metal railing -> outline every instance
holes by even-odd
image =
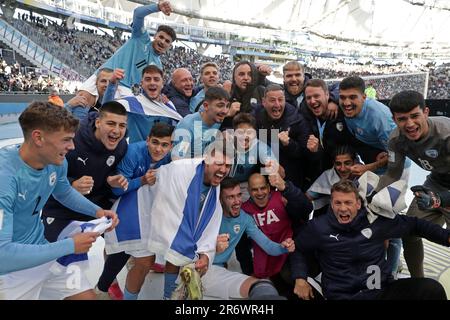
[[[70,46],[65,44],[58,47],[55,46],[55,42],[45,36],[30,25],[22,21],[13,19],[7,22],[0,19],[0,36],[15,47],[25,55],[53,73],[69,80],[75,80],[76,76],[74,72],[79,76],[87,77],[91,75],[95,69],[88,67],[83,63],[73,57],[70,53]],[[70,70],[72,75],[61,74],[63,69]]]

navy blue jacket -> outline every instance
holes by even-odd
[[[191,113],[189,109],[189,107],[190,99],[196,95],[201,89],[198,87],[193,89],[193,92],[191,97],[187,97],[183,93],[179,91],[173,86],[172,82],[169,82],[169,83],[165,85],[162,91],[163,95],[164,93],[174,105],[177,111],[183,118],[187,115]]]
[[[337,119],[330,119],[326,121],[322,137],[323,147],[319,144],[319,148],[317,152],[311,154],[309,163],[308,178],[313,182],[318,178],[323,171],[330,169],[333,165],[333,156],[337,146],[340,145],[355,145],[357,139],[351,134],[346,125],[343,113],[339,108]],[[303,116],[308,124],[312,133],[316,138],[320,138],[320,132],[316,117],[308,107],[300,109],[300,112]]]
[[[279,146],[279,161],[285,170],[287,179],[294,183],[298,187],[305,191],[303,184],[304,182],[304,165],[307,163],[305,159],[308,153],[306,146],[311,131],[303,116],[299,114],[295,108],[291,104],[286,103],[285,109],[281,118],[275,121],[269,117],[264,107],[259,105],[255,113],[258,129],[267,129],[267,139],[262,139],[261,135],[258,138],[270,146],[274,153]],[[289,130],[289,134],[290,140],[288,146],[283,146],[278,139],[271,141],[271,129],[279,129],[280,132]]]
[[[285,189],[282,193],[283,197],[287,200],[286,210],[291,220],[292,224],[292,228],[295,236],[299,228],[302,225],[307,221],[308,221],[309,215],[313,209],[312,203],[305,195],[300,188],[296,187],[293,183],[288,180],[285,180],[286,185]]]
[[[361,209],[353,221],[347,225],[339,224],[331,209],[326,214],[313,219],[301,228],[295,240],[296,250],[291,256],[291,271],[294,279],[302,278],[306,279],[308,272],[305,257],[305,253],[314,253],[318,259],[322,272],[322,290],[326,299],[372,299],[378,294],[379,290],[369,290],[367,284],[368,278],[375,274],[370,267],[379,266],[381,273],[381,289],[393,279],[385,259],[386,252],[383,240],[394,238],[400,238],[407,235],[415,235],[445,246],[449,246],[450,230],[443,229],[438,225],[413,217],[398,214],[393,220],[379,216],[372,224],[368,222],[366,209]]]
[[[70,183],[84,176],[91,176],[94,181],[92,192],[84,196],[102,208],[109,209],[112,205],[111,199],[115,198],[106,180],[108,176],[117,174],[116,169],[117,165],[124,156],[127,150],[127,143],[125,139],[122,139],[115,150],[111,151],[107,149],[95,136],[95,121],[98,116],[97,112],[90,112],[87,119],[82,121],[79,129],[76,134],[74,139],[75,149],[70,151],[66,156],[68,164],[68,178]],[[51,196],[43,209],[42,215],[45,217],[52,217],[61,219],[87,221],[93,219],[85,215],[73,211],[67,208],[62,205]]]

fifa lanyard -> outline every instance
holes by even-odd
[[[319,120],[319,119],[316,118],[318,128],[319,132],[319,140],[322,147],[323,148],[324,148],[323,141],[323,136],[326,124],[326,121],[324,121],[322,125]]]

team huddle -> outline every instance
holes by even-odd
[[[76,95],[62,107],[46,102],[33,102],[19,116],[25,142],[0,149],[0,299],[110,299],[113,291],[119,291],[116,277],[126,265],[128,269],[122,299],[137,300],[149,271],[158,270],[164,273],[164,284],[160,295],[162,299],[198,299],[206,296],[217,299],[447,299],[444,288],[435,280],[424,278],[422,237],[450,247],[450,119],[443,117],[429,117],[423,94],[409,89],[393,96],[388,106],[366,96],[364,79],[350,75],[332,87],[306,73],[303,65],[293,60],[283,66],[283,86],[267,80],[271,68],[242,60],[234,66],[231,82],[219,83],[220,68],[210,61],[201,67],[200,86],[196,86],[188,68],[175,69],[166,85],[160,58],[177,38],[170,26],[160,25],[152,41],[143,27],[145,15],[160,11],[169,16],[172,10],[169,0],[139,7],[134,12],[131,38],[93,75],[85,82]],[[99,235],[105,239],[105,262],[95,287],[87,280],[85,272],[89,266],[88,252]],[[404,215],[405,199],[411,160],[430,173],[423,185],[411,187],[415,198]],[[402,245],[411,278],[397,279]],[[235,251],[242,272],[229,270],[228,264]],[[185,294],[180,294],[180,284],[191,281]],[[374,269],[378,285],[370,285]],[[141,93],[134,95],[130,89],[138,85]],[[74,282],[73,270],[79,271]]]

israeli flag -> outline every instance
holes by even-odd
[[[316,193],[321,194],[319,198],[313,200],[313,210],[317,210],[329,204],[330,203],[331,187],[336,183],[340,181],[340,178],[335,169],[331,168],[323,172],[315,181],[308,190],[308,192]]]
[[[97,219],[86,222],[84,221],[72,221],[62,230],[57,239],[59,241],[71,237],[76,234],[86,232],[98,232],[101,234],[112,225],[112,221],[106,217],[101,218]],[[72,254],[61,257],[57,259],[55,264],[53,264],[51,268],[54,273],[56,273],[69,265],[75,263],[81,267],[86,266],[87,268],[88,255],[86,252],[81,254]]]
[[[128,112],[128,122],[127,120],[128,127],[129,143],[146,140],[149,132],[155,123],[160,122],[169,124],[175,126],[182,118],[176,110],[174,106],[170,101],[167,105],[160,102],[149,99],[142,94],[138,96],[129,96],[117,101],[123,105]]]
[[[132,96],[126,97],[116,101],[123,105],[128,112],[150,116],[159,117],[163,117],[170,118],[179,122],[183,117],[177,112],[175,107],[172,102],[169,101],[167,105],[161,102],[149,99],[141,94],[137,96]]]
[[[116,228],[112,232],[105,233],[104,237],[105,241],[105,250],[108,255],[125,251],[129,252],[137,250],[146,250],[149,240],[149,236],[151,221],[151,211],[156,188],[161,180],[157,180],[159,181],[153,186],[146,185],[142,186],[138,189],[129,192],[120,197],[114,204],[111,210],[116,212],[120,221]]]
[[[360,196],[364,199],[364,203],[366,206],[369,214],[368,216],[371,223],[376,220],[377,216],[381,216],[392,219],[403,210],[407,208],[406,201],[405,201],[407,189],[407,183],[403,180],[399,180],[378,191],[373,197],[371,203],[367,204],[366,197],[373,193],[379,182],[379,176],[367,170],[358,180],[358,188]]]
[[[210,188],[201,208],[200,206],[205,165],[203,159],[180,159],[161,167],[157,173],[157,181],[164,181],[159,183],[156,192],[151,211],[152,219],[148,249],[152,252],[159,254],[166,260],[177,266],[182,266],[195,261],[199,253],[207,254],[211,264],[214,258],[216,239],[219,232],[222,216],[222,210],[219,199],[220,186]]]

